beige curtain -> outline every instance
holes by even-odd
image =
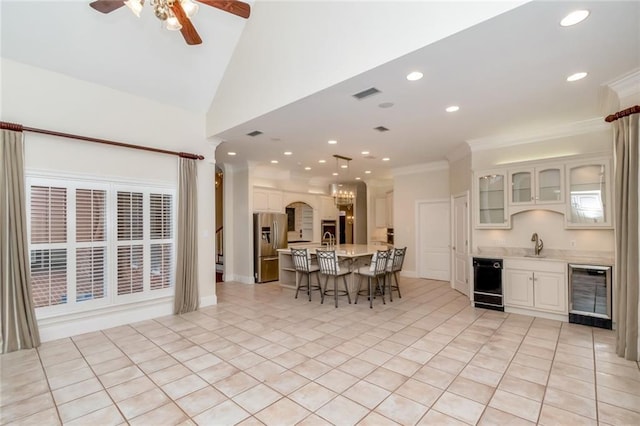
[[[180,314],[197,310],[199,306],[198,281],[197,218],[197,164],[195,159],[180,158],[179,179],[177,245],[177,258],[174,309],[174,314]]]
[[[0,163],[0,272],[1,276],[0,301],[1,332],[0,339],[3,353],[40,346],[40,339],[32,300],[27,239],[27,225],[24,168],[23,133],[4,129],[1,132]]]
[[[639,142],[639,113],[620,118],[614,122],[615,180],[615,199],[616,221],[615,237],[616,245],[616,263],[614,273],[616,303],[614,307],[614,314],[617,318],[616,345],[617,354],[629,360],[640,361],[638,347],[639,270],[638,241],[638,173],[639,153],[638,148]]]

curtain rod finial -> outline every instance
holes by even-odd
[[[1,121],[0,122],[0,129],[4,129],[14,131],[22,132],[24,127],[20,124]]]

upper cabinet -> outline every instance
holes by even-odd
[[[385,201],[386,205],[386,227],[389,228],[393,228],[394,226],[393,222],[394,214],[393,215],[394,210],[393,191],[391,191],[386,193]]]
[[[546,205],[543,208],[554,210],[564,213],[564,164],[550,164],[530,168],[514,169],[509,170],[509,205],[517,208],[511,208],[511,213],[523,210],[533,205]]]
[[[610,168],[610,159],[603,158],[572,162],[567,164],[566,168],[567,176],[567,191],[568,209],[565,217],[567,228],[579,228],[612,227],[612,215],[611,204],[612,198]]]
[[[284,213],[283,196],[282,191],[264,188],[254,187],[253,194],[253,208],[254,212],[269,212]]]
[[[524,211],[541,209],[555,211],[565,215],[565,228],[599,228],[612,227],[610,157],[572,157],[564,162],[547,163],[539,161],[507,165],[503,168],[485,171],[474,172],[474,196],[475,224],[476,228],[510,228],[510,216]]]
[[[321,196],[321,220],[337,220],[338,212],[337,208],[332,197],[328,196]]]
[[[474,182],[476,198],[475,221],[477,228],[510,228],[510,222],[507,210],[507,174],[506,170],[493,170],[479,172],[474,175]]]

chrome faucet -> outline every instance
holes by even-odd
[[[328,231],[326,231],[323,235],[322,240],[324,241],[328,234],[328,238],[329,240],[326,244],[327,248],[328,248],[332,247],[335,243],[335,238],[333,234],[332,234]]]
[[[538,234],[534,232],[531,238],[531,241],[534,241],[534,254],[535,256],[539,256],[542,249],[543,249],[544,243],[543,245],[543,240],[539,238]]]

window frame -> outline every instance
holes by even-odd
[[[41,319],[75,313],[115,307],[122,305],[172,297],[174,293],[177,243],[177,206],[176,189],[174,185],[162,184],[155,182],[131,182],[124,180],[106,179],[90,176],[69,176],[28,171],[25,175],[28,251],[30,260],[32,251],[42,249],[66,248],[67,268],[67,303],[36,308],[36,317]],[[76,212],[76,193],[78,189],[106,191],[105,228],[106,261],[104,297],[99,299],[77,300],[76,294],[77,276],[77,249],[95,245],[77,241]],[[119,245],[125,245],[132,241],[123,241],[119,244],[117,232],[117,191],[132,192],[141,192],[143,196],[143,269],[143,292],[118,295],[118,272],[117,251]],[[31,243],[31,186],[58,187],[67,189],[67,243]],[[171,239],[151,240],[150,235],[150,202],[151,194],[165,194],[171,197]],[[150,262],[151,258],[151,244],[172,243],[170,279],[170,287],[151,290]]]

